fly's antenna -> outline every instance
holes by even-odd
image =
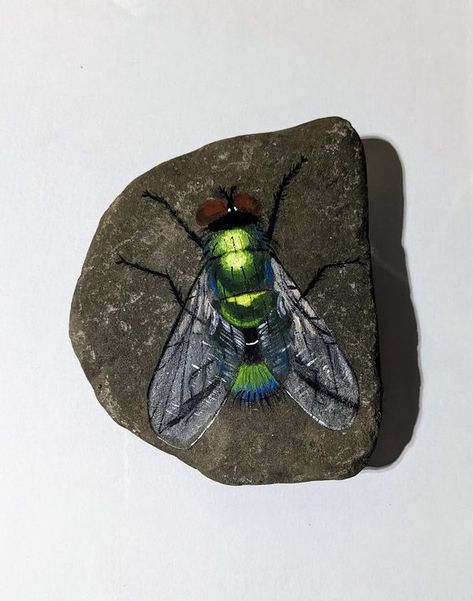
[[[219,186],[218,191],[219,196],[223,198],[227,201],[228,207],[229,209],[233,211],[234,209],[234,203],[233,199],[237,186],[232,186],[228,189],[222,186]]]

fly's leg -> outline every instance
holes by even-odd
[[[354,259],[341,261],[327,264],[322,266],[317,269],[314,275],[306,287],[302,292],[302,298],[306,297],[329,268],[341,268],[350,265],[356,264],[361,265],[365,265],[365,260],[364,262],[360,256]]]
[[[274,232],[281,202],[284,198],[287,191],[287,187],[298,174],[303,164],[307,162],[307,158],[301,155],[299,161],[293,165],[289,171],[283,176],[276,190],[273,195],[273,204],[266,233],[268,243],[271,242]]]
[[[119,255],[119,260],[116,261],[116,264],[120,265],[124,265],[130,267],[135,268],[142,272],[147,273],[155,277],[161,278],[167,281],[169,288],[174,296],[177,303],[181,308],[184,307],[184,300],[180,290],[174,282],[172,278],[168,272],[162,272],[151,269],[136,262],[128,260],[121,255]]]
[[[199,248],[203,247],[202,241],[199,235],[195,233],[170,204],[168,200],[161,196],[150,192],[147,190],[142,194],[142,198],[147,198],[159,204],[164,207],[178,225],[184,230],[187,235]]]

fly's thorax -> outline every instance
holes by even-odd
[[[274,276],[267,244],[261,231],[257,225],[251,225],[213,232],[205,244],[206,266],[210,286],[215,294],[215,309],[230,323],[238,327],[255,327],[264,321],[275,302],[273,288]]]
[[[268,250],[268,246],[264,235],[260,228],[256,223],[250,225],[233,227],[231,228],[208,232],[204,247],[204,253],[207,258],[217,257],[232,252],[243,250]]]

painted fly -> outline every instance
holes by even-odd
[[[206,260],[185,300],[168,273],[154,271],[121,257],[118,262],[143,270],[166,279],[182,309],[165,345],[150,384],[148,394],[150,423],[159,437],[169,445],[187,449],[206,431],[229,396],[244,404],[258,403],[283,390],[321,425],[334,430],[343,430],[351,425],[359,404],[357,380],[326,323],[318,316],[276,257],[271,245],[279,208],[287,187],[308,159],[302,157],[284,177],[273,197],[273,206],[266,232],[260,226],[260,206],[257,200],[248,194],[220,188],[220,197],[205,201],[197,210],[196,223],[204,229],[201,237],[188,226],[164,198],[147,192],[143,195],[161,204],[201,249]]]

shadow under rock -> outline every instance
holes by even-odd
[[[411,301],[409,279],[402,242],[404,207],[403,169],[398,153],[389,142],[376,138],[364,138],[363,143],[366,157],[369,204],[369,229],[375,297],[378,320],[381,381],[383,385],[382,418],[376,447],[368,463],[368,467],[378,468],[390,465],[399,457],[412,438],[419,411],[420,375],[418,363],[418,335],[414,308]]]

